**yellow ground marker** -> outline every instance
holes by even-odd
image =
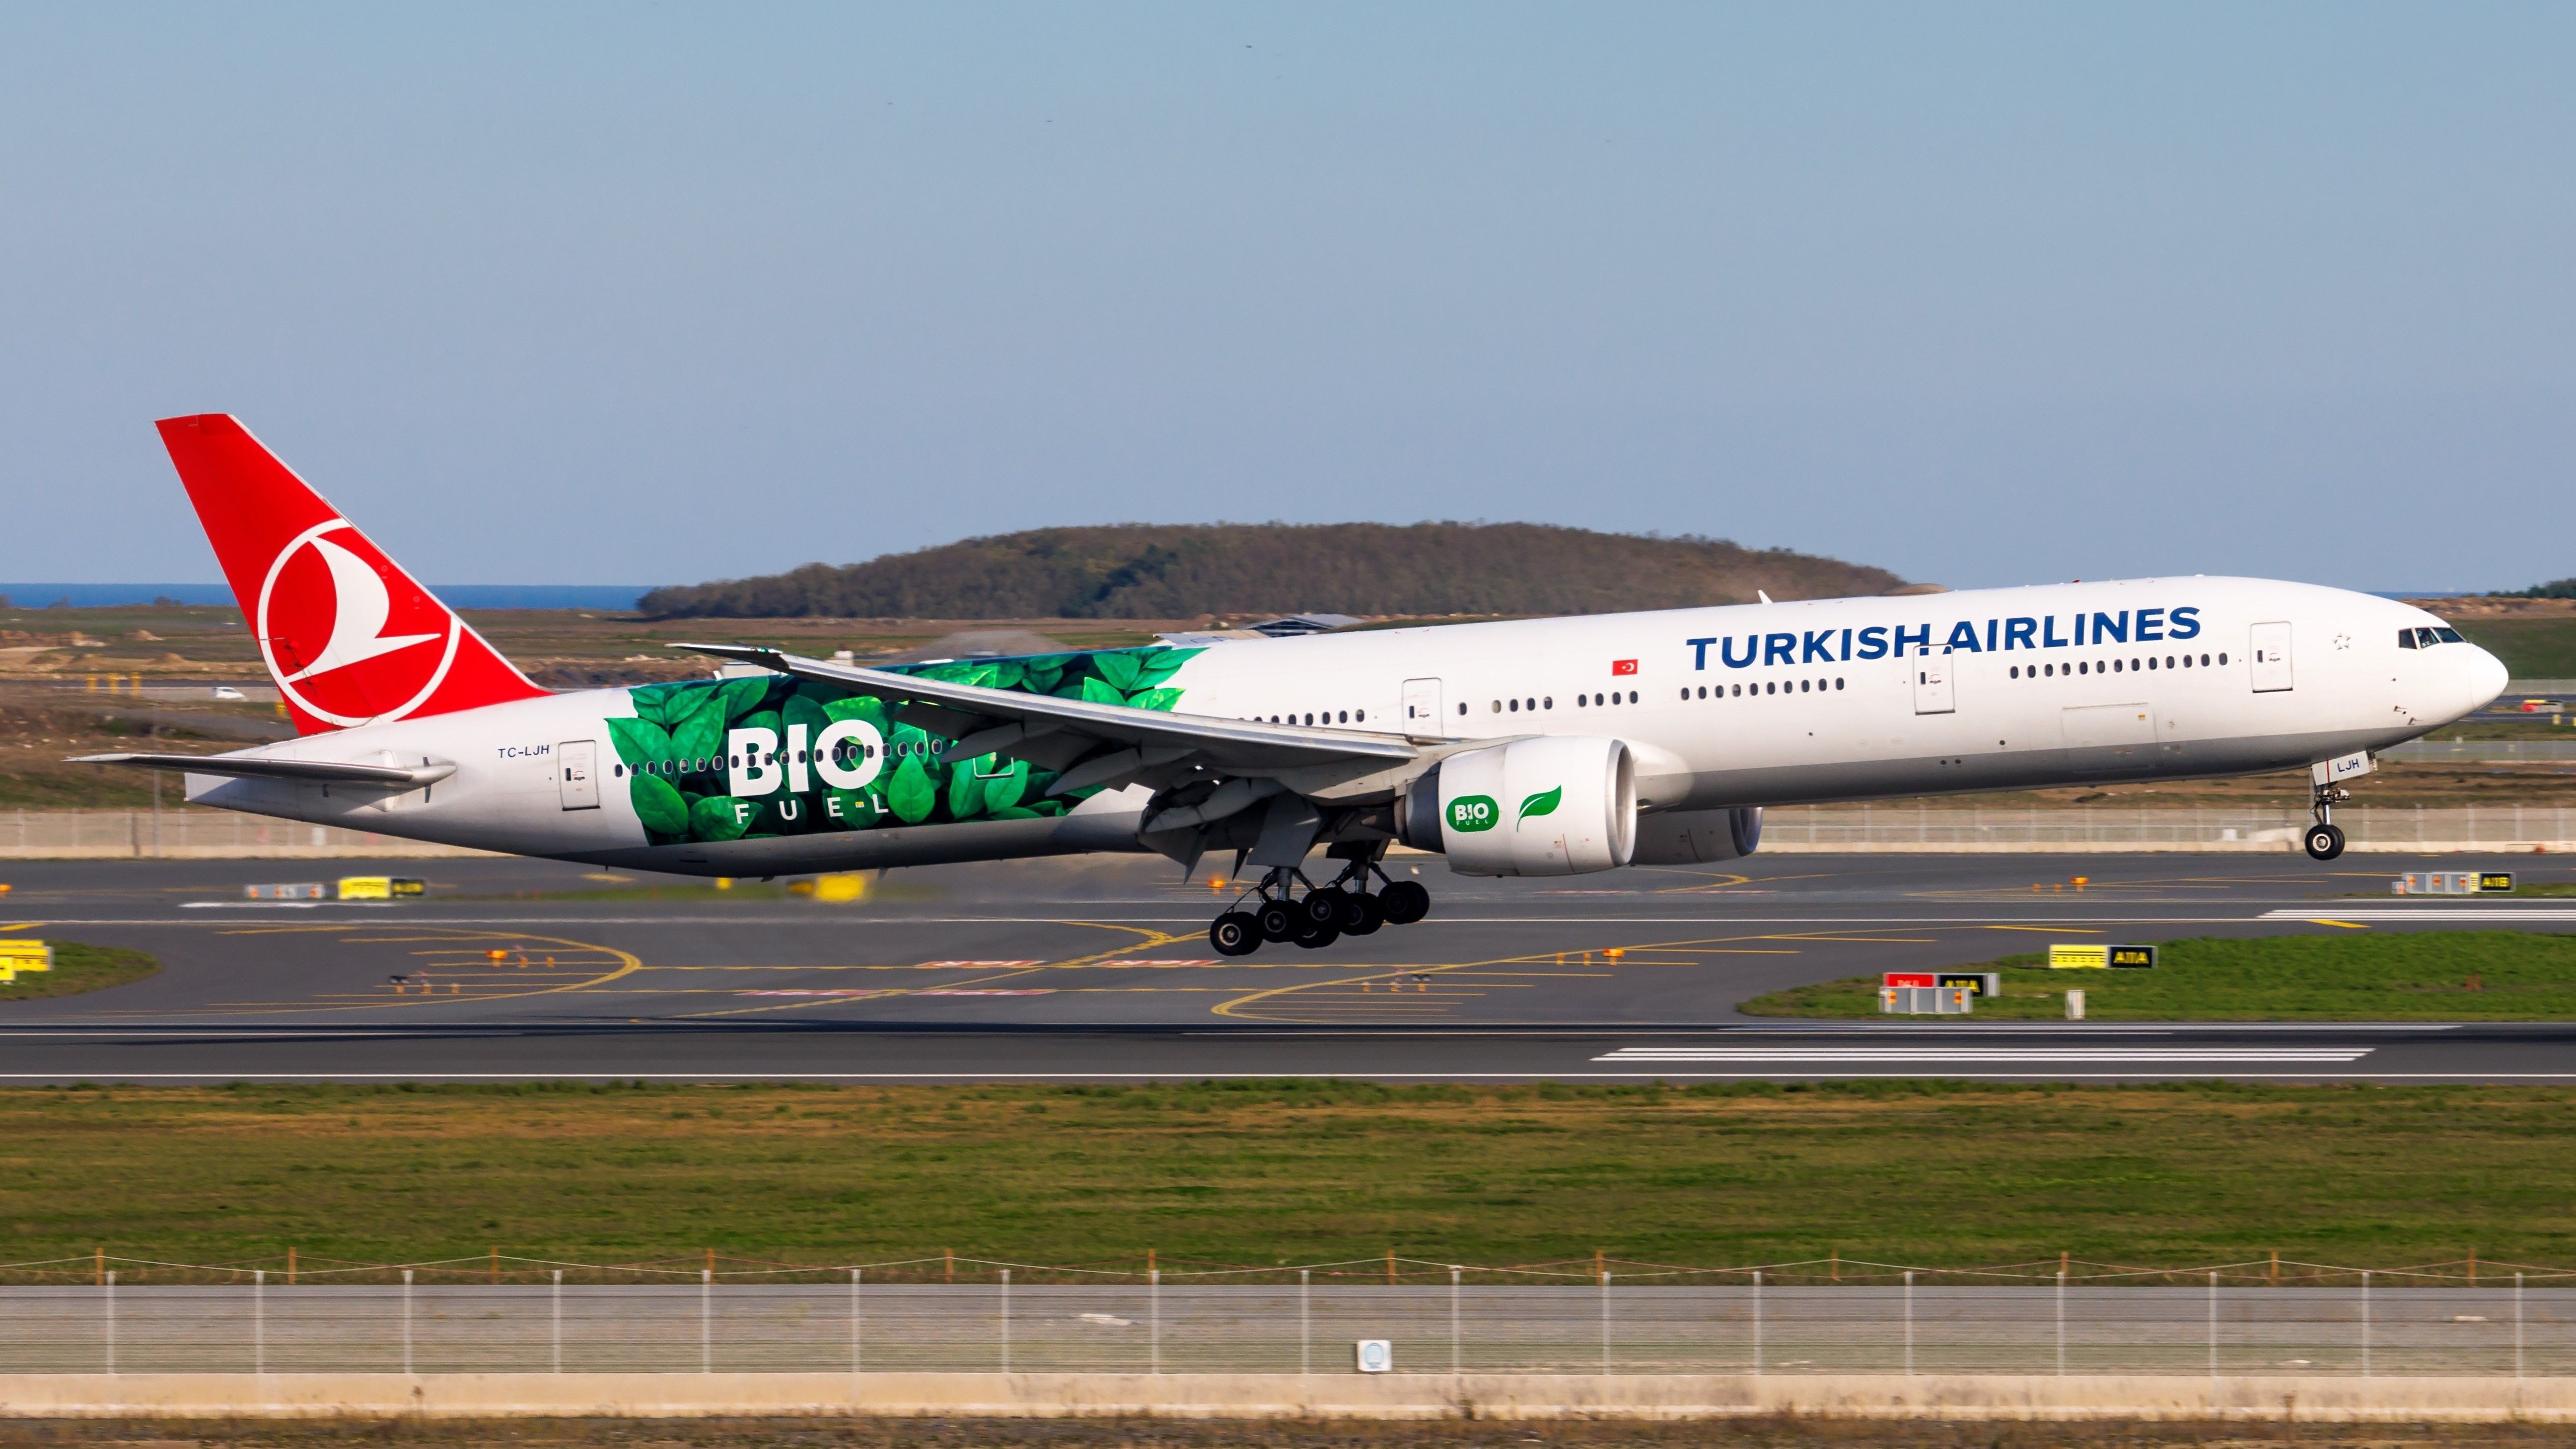
[[[2323,918],[2314,918],[2310,923],[2347,929],[2364,930],[2371,928],[2367,924]]]

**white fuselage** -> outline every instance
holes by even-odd
[[[1624,740],[1637,758],[1640,808],[1652,811],[1822,802],[2160,777],[2216,776],[2293,768],[2411,739],[2482,707],[2505,686],[2503,665],[2473,644],[2399,648],[2400,631],[2440,627],[2422,610],[2373,596],[2272,580],[2186,577],[1410,628],[1218,644],[1191,658],[1169,682],[1183,692],[1176,712],[1455,740],[1591,734]],[[450,779],[407,792],[190,775],[189,798],[207,804],[501,851],[715,874],[901,864],[1099,849],[1133,849],[1143,790],[1098,795],[1061,819],[928,825],[828,836],[651,847],[624,791],[566,781],[565,745],[607,741],[606,719],[633,715],[627,692],[588,691],[311,736],[253,753],[353,763],[454,763]]]

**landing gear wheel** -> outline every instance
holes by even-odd
[[[1426,916],[1431,904],[1428,891],[1417,882],[1399,881],[1390,884],[1378,895],[1384,918],[1387,924],[1404,925],[1420,921]]]
[[[1247,956],[1257,950],[1263,939],[1259,920],[1251,914],[1239,911],[1229,911],[1219,916],[1212,924],[1208,933],[1211,944],[1223,957]]]
[[[1319,949],[1332,944],[1338,939],[1340,933],[1338,928],[1328,923],[1316,923],[1309,920],[1295,938],[1295,944],[1305,949]]]
[[[2303,843],[2307,854],[2313,859],[2321,862],[2334,860],[2343,852],[2346,842],[2345,834],[2340,828],[2330,823],[2312,825],[2305,834]]]
[[[1256,915],[1257,926],[1262,939],[1272,942],[1283,943],[1295,940],[1304,922],[1302,912],[1288,901],[1275,899],[1263,902]]]
[[[1349,895],[1336,887],[1324,887],[1310,892],[1299,904],[1299,908],[1309,920],[1319,924],[1333,925],[1338,929],[1344,915]]]
[[[1379,929],[1384,920],[1382,905],[1376,897],[1357,893],[1349,893],[1341,917],[1337,924],[1342,934],[1356,936],[1368,935]]]

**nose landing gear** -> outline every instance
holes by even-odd
[[[2350,791],[2340,786],[2319,784],[2314,787],[2313,809],[2315,820],[2303,835],[2303,847],[2312,859],[2322,862],[2334,860],[2343,852],[2346,842],[2345,833],[2332,822],[2332,810],[2334,805],[2350,798]]]
[[[1256,888],[1213,922],[1209,930],[1210,945],[1225,957],[1249,955],[1265,941],[1319,950],[1345,935],[1365,936],[1388,924],[1409,924],[1423,919],[1431,903],[1428,891],[1416,882],[1390,880],[1373,859],[1355,859],[1329,884],[1317,888],[1296,868],[1271,868]],[[1372,876],[1382,887],[1373,893],[1367,889]]]

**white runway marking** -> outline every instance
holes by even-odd
[[[1700,1063],[1882,1063],[1917,1062],[2077,1064],[2136,1063],[2350,1063],[2369,1055],[2373,1047],[2298,1048],[2264,1048],[2121,1046],[2036,1046],[2024,1048],[1926,1045],[1891,1047],[1635,1047],[1591,1058],[1595,1062],[1627,1064],[1647,1062]]]
[[[2426,905],[2405,907],[2333,907],[2310,910],[2276,909],[2263,913],[2263,920],[2313,920],[2326,915],[2356,921],[2415,921],[2576,920],[2576,906],[2454,906]]]

